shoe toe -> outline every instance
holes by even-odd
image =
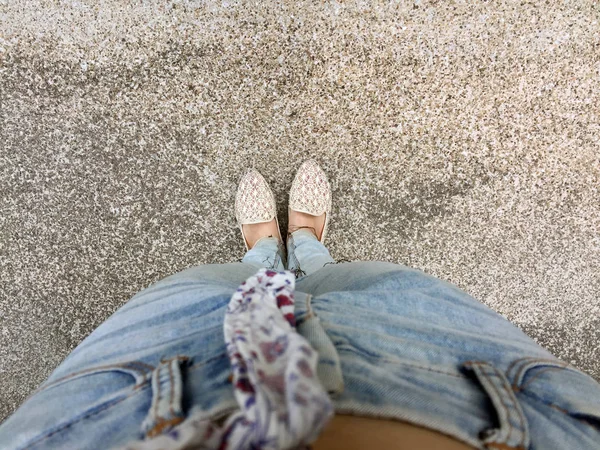
[[[309,160],[304,162],[298,170],[294,179],[290,193],[290,197],[289,204],[291,209],[297,211],[317,216],[330,211],[331,207],[331,189],[325,173],[314,160]]]
[[[256,169],[251,169],[244,175],[240,181],[236,195],[235,206],[235,212],[236,218],[239,224],[248,224],[266,222],[272,220],[276,215],[276,206],[274,196],[267,182],[261,174]]]

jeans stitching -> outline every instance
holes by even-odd
[[[121,364],[117,363],[93,367],[75,372],[64,376],[52,382],[45,386],[42,386],[34,391],[32,395],[45,391],[45,390],[76,377],[84,375],[94,374],[96,372],[100,373],[106,371],[114,370],[115,372],[119,368],[130,370],[130,371],[142,376],[143,378],[141,382],[136,384],[134,387],[144,384],[147,380],[148,374],[154,370],[154,366],[137,361],[130,362]],[[141,365],[145,370],[138,369],[134,367],[129,367],[132,365]]]
[[[526,439],[526,426],[527,422],[521,409],[517,399],[514,393],[511,389],[509,381],[503,376],[501,385],[502,389],[506,392],[506,396],[510,399],[511,403],[513,403],[512,408],[516,413],[519,418],[521,437],[521,447],[524,448]]]
[[[315,316],[314,312],[312,308],[312,296],[311,294],[307,294],[306,302],[307,314],[306,319],[310,318]]]
[[[530,361],[535,359],[536,358],[526,357],[524,358],[520,358],[513,361],[508,367],[506,372],[508,377],[509,375],[510,377],[510,372],[520,363],[522,363],[526,361]],[[520,369],[516,369],[517,371]]]
[[[175,383],[174,379],[173,368],[173,361],[169,362],[169,371],[170,389],[169,410],[172,416],[175,416],[174,407],[174,400],[175,402],[174,395],[175,395],[174,390],[174,383]]]
[[[153,416],[154,418],[158,417],[158,407],[160,399],[161,391],[162,389],[160,379],[160,365],[156,370],[155,374],[157,379],[157,392],[152,394],[156,396],[156,401],[153,406]]]
[[[524,376],[526,372],[536,367],[544,364],[547,365],[552,365],[552,367],[567,369],[568,365],[569,364],[559,360],[541,359],[531,358],[527,362],[522,364],[517,371],[514,378],[512,386],[513,390],[518,390],[521,384],[520,380]]]
[[[577,421],[586,425],[592,428],[596,432],[600,431],[598,427],[590,423],[584,419],[573,415],[567,410],[553,403],[548,402],[540,398],[531,392],[521,391],[522,394],[546,406],[550,407],[555,410],[569,417],[569,418],[577,420]]]
[[[555,366],[553,367],[546,367],[542,369],[541,369],[530,378],[527,382],[523,383],[518,386],[513,386],[513,389],[518,392],[522,390],[533,381],[540,375],[545,372],[551,371],[554,370],[566,370],[566,366]]]
[[[483,369],[483,365],[490,366],[486,363],[476,363],[480,373],[489,381],[491,389],[498,395],[499,399],[499,403],[507,415],[507,422],[509,430],[508,431],[508,437],[506,438],[507,442],[512,435],[513,427],[510,421],[510,413],[507,406],[504,404],[503,397],[502,393],[500,392],[488,373]],[[501,443],[506,445],[506,442]]]
[[[526,420],[519,406],[518,401],[514,393],[510,388],[510,384],[508,380],[503,376],[501,372],[494,368],[494,370],[500,374],[501,378],[501,382],[500,387],[505,391],[506,395],[512,404],[511,409],[514,409],[519,419],[520,427],[518,430],[521,432],[521,442],[520,447],[524,448],[526,439]]]
[[[399,366],[408,366],[413,367],[419,369],[454,377],[455,378],[464,379],[469,378],[462,374],[449,372],[415,364],[411,362],[400,361],[388,359],[384,357],[374,356],[369,355],[359,351],[353,348],[347,347],[342,347],[334,344],[334,346],[338,352],[350,352],[359,355],[364,358],[373,361],[382,362]]]

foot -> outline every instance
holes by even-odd
[[[302,228],[312,231],[320,242],[324,241],[327,230],[327,224],[330,219],[328,215],[331,211],[331,189],[325,173],[314,160],[306,160],[300,167],[297,172],[291,187],[289,195],[289,222],[288,233],[295,231]]]
[[[323,229],[324,229],[326,213],[316,216],[296,211],[289,209],[288,230],[288,234],[289,234],[300,229],[304,229],[314,234],[317,239],[321,240]]]
[[[273,236],[281,240],[281,237],[276,217],[277,212],[275,198],[267,182],[257,170],[253,169],[249,169],[241,179],[237,190],[235,202],[235,213],[237,222],[242,228],[242,233],[247,250],[253,247],[259,239],[264,237]]]
[[[253,224],[246,224],[242,225],[247,245],[249,249],[253,248],[256,243],[259,240],[265,237],[274,237],[279,238],[279,232],[277,224],[274,218],[272,221]]]

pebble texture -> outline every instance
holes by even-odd
[[[274,187],[282,223],[286,213],[286,193],[302,159],[316,157],[331,179],[334,198],[329,245],[335,259],[393,261],[413,266],[457,284],[512,321],[560,357],[600,379],[600,97],[600,4],[596,1],[307,1],[78,1],[0,0],[0,419],[10,413],[86,335],[139,290],[162,277],[192,265],[241,259],[244,248],[233,214],[236,184],[245,167],[255,166]]]

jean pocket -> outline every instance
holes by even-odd
[[[74,372],[54,380],[51,379],[38,388],[23,406],[27,409],[30,405],[39,411],[43,411],[47,418],[41,421],[45,424],[44,428],[51,428],[55,425],[73,422],[115,405],[136,393],[149,386],[154,366],[139,362],[128,362],[96,366]]]
[[[34,395],[45,391],[51,390],[66,383],[77,382],[81,382],[86,385],[98,384],[98,378],[114,378],[115,384],[127,388],[136,389],[150,380],[154,366],[137,361],[132,362],[111,364],[95,366],[74,372],[51,381],[49,380],[40,386],[34,393]]]
[[[151,395],[149,387],[154,367],[140,362],[128,362],[94,366],[59,377],[52,377],[38,388],[5,424],[13,437],[15,448],[32,448],[38,445],[43,447],[47,439],[59,439],[64,433],[74,429],[75,424],[85,419],[97,418],[99,414],[105,414],[116,406],[125,404],[125,400],[146,392],[149,401]],[[133,421],[133,415],[141,424],[143,413],[136,410],[129,413]]]
[[[529,358],[525,358],[512,364],[508,371],[508,375],[512,382],[513,390],[577,419],[584,421],[600,430],[600,385],[591,377],[560,360]]]

